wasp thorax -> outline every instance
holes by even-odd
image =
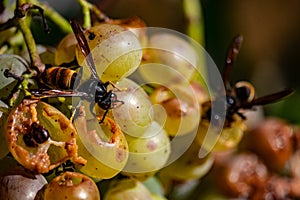
[[[246,81],[240,81],[235,84],[235,92],[237,97],[240,101],[244,101],[249,102],[253,100],[255,96],[255,92],[254,88],[252,84]]]

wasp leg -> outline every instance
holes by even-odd
[[[108,85],[111,85],[113,88],[118,89],[116,90],[121,92],[122,91],[126,91],[128,89],[126,88],[120,88],[114,83],[110,81],[108,81],[104,83],[105,87],[107,88]]]
[[[105,110],[105,112],[102,117],[100,121],[99,120],[99,124],[103,123],[104,120],[109,110]]]

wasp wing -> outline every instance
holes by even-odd
[[[262,97],[256,98],[250,102],[246,103],[241,106],[243,108],[250,108],[257,105],[264,105],[276,102],[290,95],[294,92],[294,89],[289,88],[279,92],[268,95]]]
[[[96,79],[100,80],[98,75],[96,71],[95,64],[86,38],[83,32],[83,28],[80,26],[78,22],[74,21],[71,20],[70,22],[71,26],[76,38],[80,49],[82,53],[85,57],[88,65],[89,65],[93,78]]]
[[[88,93],[80,92],[64,91],[52,89],[53,90],[41,89],[32,89],[28,91],[33,95],[33,96],[41,98],[58,97],[89,97]]]

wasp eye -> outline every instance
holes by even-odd
[[[249,102],[253,100],[255,96],[255,93],[254,88],[251,83],[244,81],[240,81],[235,84],[235,92],[237,97],[240,101],[244,101]]]

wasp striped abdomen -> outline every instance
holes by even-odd
[[[59,89],[68,90],[73,89],[74,84],[76,79],[77,73],[77,72],[68,68],[62,67],[52,67],[45,69],[45,70],[41,75],[41,79],[44,84],[50,87],[55,89]]]

